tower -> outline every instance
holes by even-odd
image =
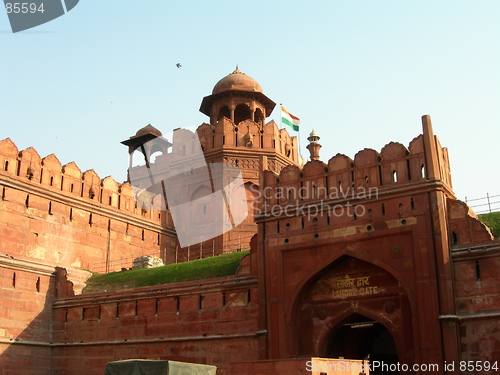
[[[299,164],[297,137],[289,135],[285,129],[279,129],[277,125],[273,120],[266,122],[275,107],[275,103],[263,93],[261,85],[255,80],[241,71],[237,67],[232,73],[222,78],[215,84],[211,95],[204,97],[199,110],[209,117],[209,123],[202,124],[197,130],[207,163],[230,163],[236,165],[240,168],[245,185],[249,213],[245,221],[231,231],[224,234],[220,244],[225,252],[235,251],[240,247],[246,247],[250,239],[257,231],[257,227],[254,221],[254,214],[257,209],[256,200],[260,194],[259,179],[261,170],[270,170],[278,174],[285,166]]]
[[[274,121],[265,122],[275,108],[275,103],[264,94],[261,86],[257,81],[242,72],[237,67],[234,71],[217,82],[212,90],[212,94],[203,98],[200,111],[209,117],[209,122],[201,124],[196,130],[205,160],[207,164],[225,163],[237,166],[241,172],[246,194],[248,213],[244,221],[234,226],[232,230],[215,238],[181,250],[174,259],[185,260],[248,249],[250,238],[258,231],[254,219],[257,200],[261,194],[259,184],[260,171],[269,170],[278,173],[286,166],[299,164],[297,137],[290,136],[285,129],[279,129]],[[175,154],[176,142],[162,138],[160,131],[149,125],[128,140],[121,143],[129,146],[129,153],[139,149],[143,153],[150,172],[154,171],[155,182],[162,179],[159,165],[172,157],[171,153],[164,151],[172,146]],[[198,181],[194,184],[186,179],[182,192],[184,202],[201,201],[221,187],[228,185],[229,181],[219,181],[204,185]],[[130,164],[129,175],[139,177],[139,188],[149,187],[151,178],[145,169],[140,171]],[[200,204],[200,215],[219,215],[210,210],[210,204]],[[142,139],[151,142],[150,138],[156,136],[154,147],[141,147]],[[155,188],[149,190],[156,194],[162,194],[162,185],[157,183]],[[177,160],[182,164],[187,161]],[[169,264],[172,258],[165,261]]]
[[[322,146],[318,143],[318,142],[320,138],[316,133],[314,130],[310,133],[310,135],[307,139],[311,142],[307,145],[307,149],[308,149],[310,153],[310,157],[311,161],[315,160],[319,160],[319,151]]]

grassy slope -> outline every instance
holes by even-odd
[[[141,269],[110,273],[106,274],[95,274],[88,280],[84,293],[118,290],[139,287],[166,284],[178,282],[198,280],[234,275],[239,266],[241,258],[249,253],[249,250],[240,252],[175,264],[149,269]],[[478,215],[481,221],[490,227],[495,238],[500,238],[500,212],[494,212],[492,213]]]
[[[103,274],[94,274],[88,281],[83,293],[90,293],[117,290],[187,281],[206,279],[227,276],[235,274],[240,264],[241,258],[249,253],[249,251],[243,251],[234,253],[228,254],[181,263],[173,264],[155,268],[145,269],[139,269]]]
[[[492,212],[494,213],[484,214],[478,215],[480,220],[490,228],[495,238],[500,238],[500,212]]]

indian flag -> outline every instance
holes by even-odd
[[[299,131],[299,129],[300,119],[295,116],[291,114],[282,106],[281,107],[281,115],[282,123],[283,123],[291,127],[292,127],[293,130],[298,131]]]

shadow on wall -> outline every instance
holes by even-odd
[[[2,302],[0,306],[0,362],[1,374],[13,374],[21,371],[23,375],[38,375],[51,374],[51,348],[53,311],[52,306],[56,293],[56,274],[52,268],[46,266],[31,264],[3,256],[0,260],[0,294]]]

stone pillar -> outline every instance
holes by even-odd
[[[437,152],[436,142],[432,127],[431,119],[429,115],[422,116],[423,136],[424,145],[425,161],[425,170],[427,179],[440,179],[440,173],[438,151]]]

